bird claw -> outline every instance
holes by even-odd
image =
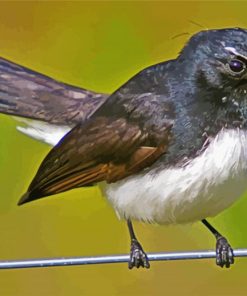
[[[130,254],[129,269],[131,269],[134,267],[138,268],[141,267],[145,268],[149,268],[150,266],[148,259],[148,258],[141,245],[136,239],[132,239],[131,244]]]
[[[216,246],[216,264],[221,267],[224,267],[229,268],[231,264],[235,263],[234,262],[234,257],[233,250],[225,237],[220,237],[217,239]]]

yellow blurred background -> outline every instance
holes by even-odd
[[[97,91],[110,93],[139,70],[152,64],[175,57],[190,35],[204,28],[247,27],[247,3],[234,1],[230,2],[139,2],[0,2],[0,56],[4,57],[62,81]],[[0,119],[0,232],[1,236],[0,251],[0,259],[21,259],[26,258],[92,255],[127,253],[129,249],[129,237],[125,223],[117,219],[113,211],[102,196],[97,188],[76,190],[34,202],[18,208],[16,203],[29,184],[41,161],[49,150],[49,146],[35,141],[17,132],[15,128],[16,124],[12,118],[1,114]],[[151,263],[151,270],[128,270],[127,264],[68,267],[0,271],[0,296],[59,295],[194,295],[246,295],[246,276],[247,260],[243,259],[236,259],[236,264],[228,271],[216,267],[213,260]],[[135,223],[136,233],[147,252],[203,249],[214,248],[215,242],[211,234],[199,223],[193,225],[165,227]],[[234,247],[247,247],[246,219],[247,205],[247,198],[243,198],[230,209],[211,220],[220,231],[227,236]],[[182,33],[188,33],[176,38],[172,37]]]

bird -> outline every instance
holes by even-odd
[[[190,38],[175,59],[159,63],[144,69],[131,78],[113,93],[105,98],[91,114],[79,122],[59,140],[46,156],[37,171],[26,192],[19,201],[19,205],[76,188],[98,184],[118,216],[126,221],[130,236],[130,251],[129,268],[150,267],[148,257],[134,231],[132,220],[163,225],[192,223],[201,221],[216,239],[216,265],[228,268],[234,263],[234,251],[227,239],[208,222],[208,217],[215,216],[232,205],[243,193],[247,187],[247,30],[243,28],[226,28],[199,31]]]

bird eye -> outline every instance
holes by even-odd
[[[232,71],[236,73],[239,73],[243,71],[246,67],[246,65],[241,61],[237,59],[234,59],[229,62],[229,67],[231,70]]]

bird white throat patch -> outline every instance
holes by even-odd
[[[209,216],[214,216],[229,206],[240,197],[247,188],[247,131],[239,130],[230,130],[224,129],[211,142],[204,152],[192,160],[184,167],[170,167],[156,173],[153,170],[145,174],[139,174],[107,186],[106,191],[106,195],[120,217],[140,220],[162,224],[179,223],[185,223],[200,220]]]

